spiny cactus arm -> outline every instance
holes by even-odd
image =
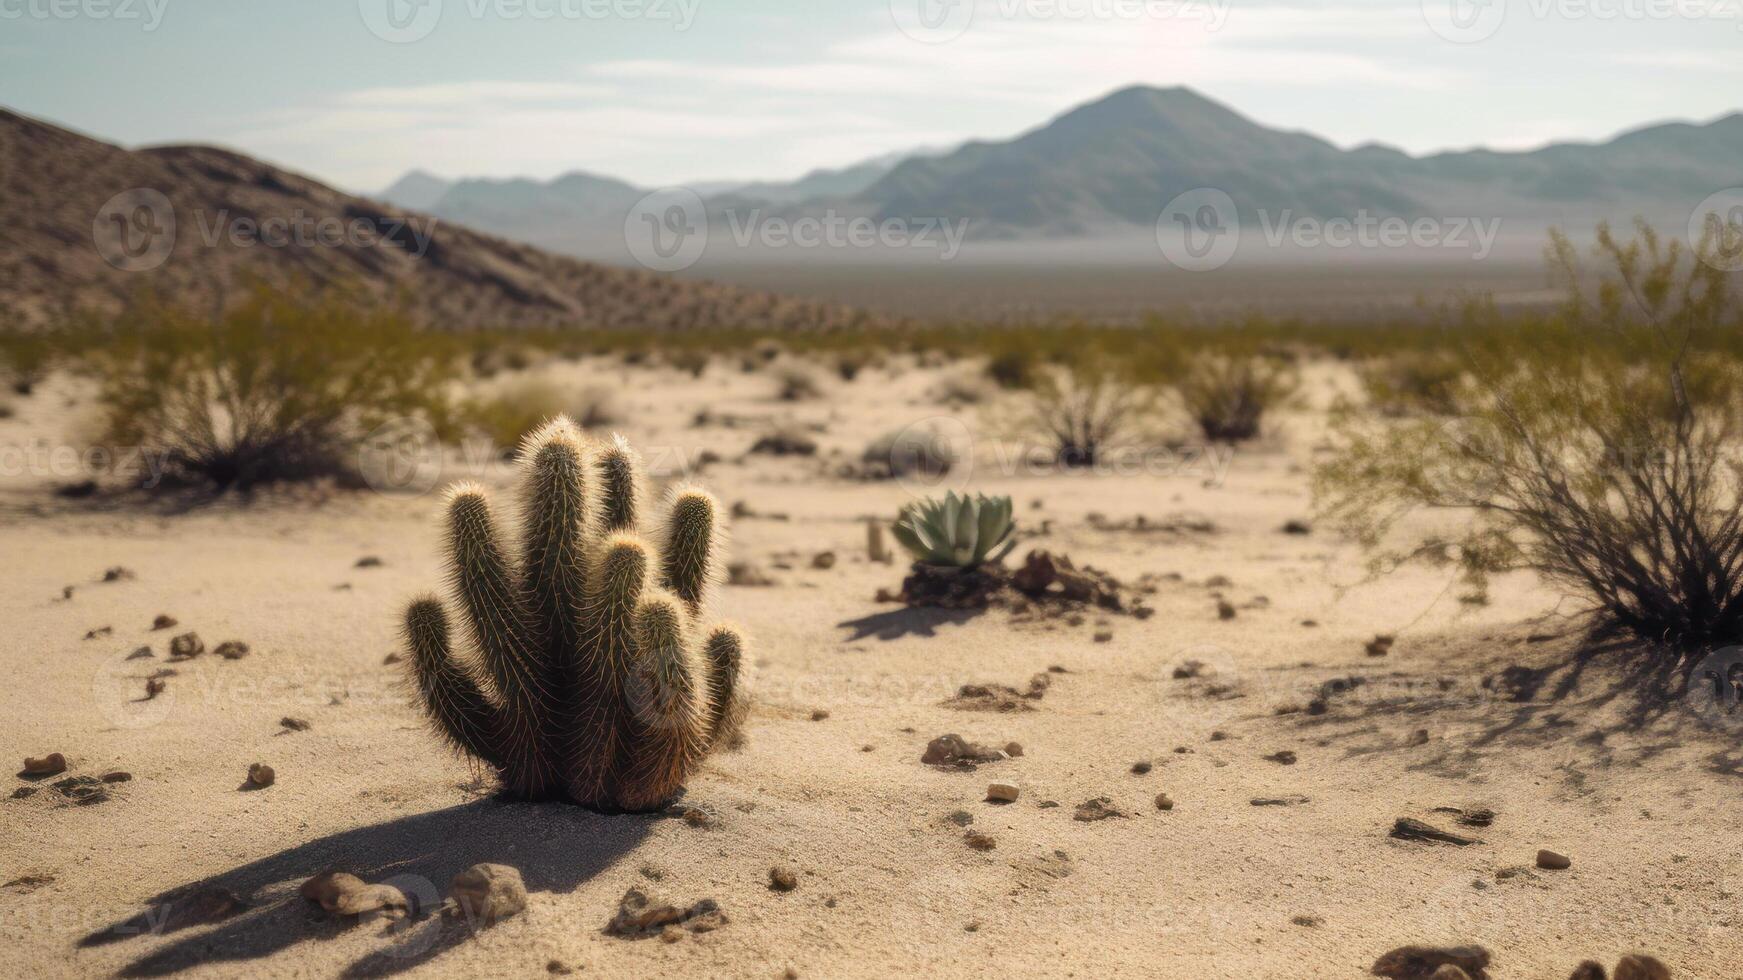
[[[500,768],[501,757],[494,742],[499,720],[495,711],[470,675],[452,656],[448,620],[440,600],[431,595],[415,600],[407,609],[404,633],[411,655],[409,663],[418,695],[438,731],[456,748]]]
[[[613,781],[620,806],[632,811],[656,808],[674,796],[708,748],[708,681],[700,659],[689,649],[689,617],[680,599],[666,592],[653,592],[638,604],[633,622],[634,654],[625,685],[626,718],[624,750]]]
[[[699,614],[714,572],[714,555],[719,549],[719,539],[724,533],[720,526],[718,505],[713,496],[698,488],[681,488],[674,491],[668,509],[662,550],[663,564],[662,583],[685,603],[687,610],[693,617]]]
[[[449,509],[449,524],[452,586],[465,610],[471,638],[501,703],[500,749],[505,779],[515,793],[528,796],[542,796],[552,781],[540,736],[546,700],[545,670],[531,642],[515,579],[504,556],[489,503],[481,488],[465,484],[452,492]]]
[[[703,656],[708,678],[708,744],[712,746],[729,743],[740,727],[748,708],[748,698],[743,686],[743,668],[745,645],[741,633],[731,625],[717,625],[709,631],[703,645]]]
[[[567,705],[568,716],[562,721],[568,736],[564,746],[571,797],[587,805],[609,804],[610,778],[622,741],[624,681],[633,660],[635,611],[642,598],[652,559],[648,545],[634,534],[620,533],[609,536],[592,557],[583,615],[583,633],[575,664],[574,687],[577,697]]]
[[[520,461],[525,474],[522,486],[521,530],[522,550],[520,590],[530,635],[547,670],[543,682],[552,706],[572,703],[577,693],[574,687],[587,575],[587,545],[593,538],[596,518],[589,494],[589,466],[584,438],[568,418],[560,416],[531,433],[521,447]],[[557,745],[567,736],[555,707],[544,714],[546,744]]]
[[[634,529],[639,515],[641,487],[641,460],[622,436],[614,436],[612,443],[601,448],[596,454],[596,464],[600,474],[602,497],[602,528],[608,532]]]

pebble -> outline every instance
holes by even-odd
[[[1106,643],[1112,641],[1114,634],[1110,631],[1097,631],[1093,638],[1095,643]]]
[[[1021,791],[1015,784],[1007,782],[992,782],[987,787],[985,800],[989,802],[1014,802],[1018,800]]]
[[[793,870],[784,866],[777,865],[770,868],[769,873],[769,889],[779,892],[790,892],[797,888],[799,883],[797,875]]]
[[[280,725],[284,728],[290,731],[297,732],[307,731],[312,727],[312,723],[305,719],[299,717],[288,716],[281,718]]]
[[[185,659],[195,657],[205,652],[205,645],[196,632],[188,632],[177,636],[172,639],[170,645],[170,654],[172,658]]]
[[[1019,742],[1012,741],[1007,743],[1004,749],[1006,755],[1013,758],[1024,756],[1024,748]]]
[[[1153,766],[1151,762],[1146,760],[1140,760],[1132,764],[1130,768],[1130,772],[1135,775],[1142,775],[1147,774],[1152,771]]]
[[[820,721],[827,720],[830,716],[830,712],[823,709],[817,709],[812,711],[811,716],[811,721]]]
[[[145,687],[145,699],[149,700],[153,699],[163,692],[167,686],[167,682],[164,678],[158,677],[152,677],[147,679]]]
[[[130,660],[152,658],[154,655],[149,645],[137,647],[126,659]]]
[[[53,752],[41,757],[34,758],[28,757],[23,760],[23,775],[42,776],[57,774],[66,771],[67,765],[64,755],[58,752]]]
[[[450,883],[449,896],[469,923],[487,926],[522,911],[527,905],[527,893],[520,872],[511,866],[489,863],[479,863],[455,876]]]
[[[1546,849],[1540,849],[1536,856],[1536,864],[1538,868],[1548,870],[1565,870],[1571,866],[1571,860],[1568,856]]]
[[[1298,760],[1296,753],[1289,750],[1283,750],[1278,752],[1265,756],[1265,760],[1274,762],[1283,765],[1294,765]]]
[[[836,563],[836,554],[832,551],[822,551],[813,556],[812,563],[812,567],[819,570],[827,570],[833,568]]]
[[[248,656],[250,649],[247,643],[232,640],[220,643],[213,652],[220,657],[230,660],[236,660]]]
[[[1226,600],[1219,599],[1217,603],[1217,612],[1219,619],[1225,621],[1234,619],[1236,616],[1236,610],[1234,606]]]
[[[248,783],[252,786],[260,788],[268,787],[274,784],[276,777],[275,771],[271,766],[260,763],[255,763],[250,765],[248,772]]]
[[[176,618],[167,614],[160,613],[154,618],[151,630],[161,630],[175,627],[179,624]]]
[[[1155,799],[1155,805],[1158,810],[1165,811],[1171,811],[1174,806],[1174,802],[1167,793],[1159,793]]]

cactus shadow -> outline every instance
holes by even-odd
[[[152,942],[155,947],[117,969],[120,977],[163,977],[199,966],[231,965],[231,971],[250,972],[242,963],[267,958],[304,942],[330,940],[362,930],[380,934],[381,942],[343,972],[345,976],[388,976],[426,964],[473,935],[471,923],[444,920],[437,910],[453,875],[482,861],[509,864],[520,870],[529,893],[572,891],[637,847],[650,831],[656,815],[605,816],[567,804],[513,802],[481,800],[336,833],[298,845],[219,874],[176,885],[149,898],[146,910],[81,937],[76,946],[86,949],[130,941]],[[298,895],[300,883],[325,870],[346,870],[370,882],[389,882],[400,888],[419,907],[411,919],[351,921],[327,914]],[[240,900],[239,905],[212,897],[224,893]]]
[[[985,613],[985,608],[954,609],[935,607],[904,607],[838,623],[838,628],[852,629],[852,633],[844,642],[852,642],[874,637],[887,642],[908,636],[933,637],[940,626],[965,623]]]

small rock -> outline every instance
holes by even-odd
[[[573,969],[565,964],[560,960],[552,959],[547,962],[546,967],[547,973],[554,975],[569,975],[573,973]]]
[[[186,659],[196,657],[204,653],[206,648],[197,633],[189,632],[174,637],[170,644],[170,654],[173,659]]]
[[[1013,758],[1024,756],[1024,749],[1022,745],[1015,741],[1009,741],[1004,748],[1006,755]]]
[[[1095,633],[1093,637],[1094,642],[1099,643],[1105,643],[1109,642],[1113,639],[1113,635],[1112,631],[1103,630]]]
[[[302,898],[318,903],[326,911],[341,915],[352,916],[392,909],[411,910],[411,901],[403,892],[393,886],[382,884],[369,884],[351,873],[327,871],[307,880],[298,888]]]
[[[1290,750],[1282,750],[1280,751],[1263,757],[1266,761],[1270,761],[1282,765],[1295,765],[1298,760],[1296,753]]]
[[[41,757],[26,757],[23,762],[22,776],[45,776],[58,774],[66,770],[67,764],[64,755],[58,752],[53,752]]]
[[[1291,923],[1295,925],[1308,928],[1312,928],[1321,925],[1323,921],[1320,917],[1311,915],[1296,915],[1291,918]]]
[[[823,709],[817,709],[812,711],[810,717],[812,721],[821,721],[830,718],[830,712]]]
[[[260,763],[254,763],[249,766],[247,782],[250,786],[258,788],[265,788],[274,784],[276,776],[275,770],[271,766]]]
[[[384,657],[383,665],[393,665],[401,662],[401,656],[396,652],[391,652]]]
[[[1147,760],[1140,760],[1132,764],[1130,768],[1130,772],[1135,775],[1145,775],[1152,771],[1153,766],[1151,762]]]
[[[1236,616],[1236,608],[1224,598],[1217,601],[1217,614],[1219,619],[1225,621],[1234,619]]]
[[[1227,732],[1220,730],[1213,730],[1209,736],[1209,741],[1214,742],[1218,742],[1227,740],[1231,737]]]
[[[1250,800],[1250,805],[1257,807],[1284,807],[1301,805],[1311,802],[1309,798],[1303,795],[1294,794],[1278,797],[1258,797]]]
[[[671,904],[652,897],[637,888],[629,888],[620,900],[618,911],[605,927],[606,934],[627,938],[639,938],[659,934],[669,925],[676,925],[692,932],[707,932],[724,925],[728,921],[714,899],[703,899],[682,910]]]
[[[969,770],[976,768],[978,764],[1002,760],[1006,757],[1000,750],[964,740],[961,736],[953,733],[939,736],[930,741],[921,759],[922,763],[939,767]]]
[[[141,646],[128,655],[127,660],[131,660],[151,658],[154,656],[150,646]]]
[[[480,863],[456,875],[450,883],[449,896],[469,923],[479,926],[488,926],[523,910],[527,902],[527,893],[519,871],[507,865]]]
[[[1174,802],[1167,793],[1159,793],[1155,799],[1155,805],[1158,810],[1165,811],[1171,811],[1174,807]]]
[[[1370,969],[1372,974],[1394,980],[1433,980],[1436,970],[1445,965],[1454,966],[1473,977],[1486,976],[1485,970],[1490,961],[1490,953],[1480,946],[1443,947],[1406,946],[1391,950],[1379,957]]]
[[[1542,849],[1537,852],[1536,859],[1536,866],[1541,869],[1550,870],[1564,870],[1571,867],[1571,860],[1568,856],[1546,849]]]
[[[789,868],[777,865],[772,867],[769,872],[769,889],[784,893],[792,891],[798,887],[798,878],[796,873]]]
[[[103,582],[110,583],[133,579],[135,576],[131,570],[121,566],[115,566],[106,570],[103,576]]]
[[[167,687],[167,682],[165,678],[154,676],[146,679],[145,690],[145,700],[152,700],[165,691]]]
[[[1477,839],[1464,837],[1440,829],[1416,819],[1404,817],[1399,817],[1395,822],[1389,836],[1395,839],[1411,841],[1445,843],[1457,846],[1465,846],[1482,843]]]
[[[992,836],[977,830],[970,829],[965,832],[964,839],[965,843],[974,850],[985,851],[996,848],[996,841]]]
[[[1292,519],[1287,521],[1282,527],[1282,533],[1289,535],[1307,535],[1311,533],[1311,526],[1304,521],[1297,519]]]
[[[236,660],[247,656],[251,650],[245,642],[231,640],[220,643],[214,650],[215,654],[227,660]]]
[[[987,787],[985,799],[989,802],[997,802],[1008,803],[1017,801],[1021,792],[1015,784],[1007,782],[992,782]]]
[[[1406,741],[1407,747],[1418,747],[1427,744],[1430,740],[1430,734],[1427,729],[1416,729]]]
[[[814,569],[823,570],[827,570],[833,568],[836,563],[836,554],[832,551],[825,551],[817,553],[813,556],[811,564]]]
[[[1104,796],[1091,799],[1079,804],[1075,810],[1074,819],[1083,822],[1092,822],[1110,818],[1125,818],[1131,815],[1116,806],[1110,798]]]
[[[281,718],[280,725],[285,729],[292,732],[300,732],[310,730],[312,726],[311,722],[303,718],[291,716]]]
[[[130,772],[116,770],[103,774],[100,778],[103,783],[113,784],[127,782],[131,781],[133,777]]]
[[[1381,634],[1376,636],[1365,645],[1365,652],[1370,657],[1383,657],[1387,655],[1395,641],[1395,637],[1387,634]]]
[[[376,556],[365,556],[358,559],[354,564],[354,568],[361,569],[365,569],[382,567],[384,563],[382,559]]]
[[[174,617],[167,614],[160,613],[154,618],[151,630],[160,630],[172,628],[178,625],[178,620]]]

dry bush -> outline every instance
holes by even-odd
[[[876,478],[904,478],[918,476],[933,478],[945,475],[959,462],[959,452],[935,426],[909,427],[885,435],[868,445],[861,457],[866,474]]]
[[[141,299],[84,345],[86,366],[98,379],[105,440],[115,446],[138,447],[165,460],[168,476],[223,488],[246,488],[262,483],[355,475],[359,442],[375,427],[395,418],[422,417],[442,427],[449,419],[445,388],[451,375],[451,356],[441,341],[419,331],[401,310],[375,305],[343,291],[256,285],[228,312],[209,318],[148,297]]]
[[[1399,352],[1370,361],[1359,369],[1359,377],[1371,406],[1382,414],[1395,417],[1417,414],[1451,415],[1457,412],[1460,386],[1464,383],[1464,367],[1458,355],[1448,350]]]
[[[524,379],[501,387],[491,395],[469,401],[462,410],[462,416],[468,424],[505,450],[518,446],[523,437],[559,415],[566,415],[579,426],[590,431],[602,430],[619,423],[622,417],[613,394],[608,388],[594,385],[575,392],[547,379]]]
[[[690,349],[686,349],[671,352],[666,359],[669,365],[696,378],[702,377],[709,365],[711,360],[710,356],[706,351]]]
[[[1027,350],[1015,349],[996,353],[988,361],[986,371],[989,378],[1001,388],[1009,390],[1027,389],[1033,386],[1036,380],[1039,365],[1034,354]]]
[[[1455,560],[1478,594],[1493,573],[1529,568],[1589,599],[1601,622],[1688,653],[1710,644],[1734,643],[1743,627],[1743,521],[1738,444],[1743,426],[1743,321],[1726,275],[1706,259],[1743,240],[1743,227],[1710,228],[1693,253],[1641,226],[1636,240],[1622,242],[1601,225],[1595,253],[1605,268],[1594,291],[1583,290],[1576,251],[1556,234],[1549,253],[1570,297],[1559,315],[1475,332],[1460,356],[1470,382],[1456,390],[1456,419],[1387,421],[1347,414],[1337,423],[1340,451],[1316,473],[1316,491],[1328,516],[1375,550],[1377,567],[1417,555]],[[1411,534],[1403,545],[1385,543],[1403,516],[1422,508],[1453,511],[1469,518],[1454,534]],[[1474,325],[1494,327],[1499,318],[1490,305],[1476,305],[1465,312]]]
[[[981,403],[987,399],[989,394],[987,387],[979,377],[957,373],[945,376],[938,384],[934,394],[937,400],[947,405],[958,406]]]
[[[834,365],[836,374],[844,381],[853,382],[863,370],[882,364],[882,358],[870,350],[854,350],[841,353],[835,358]]]
[[[0,333],[0,364],[4,364],[4,374],[13,391],[20,396],[29,396],[34,389],[50,372],[61,352],[58,335],[43,331],[30,331],[8,329]]]
[[[1286,405],[1299,388],[1294,366],[1276,355],[1214,349],[1195,353],[1175,386],[1188,412],[1208,440],[1231,443],[1249,440],[1258,435],[1266,412]]]
[[[1132,383],[1105,363],[1095,362],[1043,372],[1036,378],[1029,400],[1026,427],[1030,434],[1045,439],[1057,463],[1070,467],[1093,466],[1106,450],[1138,434],[1145,418],[1155,410],[1154,394],[1149,388]]]
[[[799,401],[816,399],[823,393],[815,374],[808,369],[799,365],[786,365],[777,374],[777,397],[784,401]]]

